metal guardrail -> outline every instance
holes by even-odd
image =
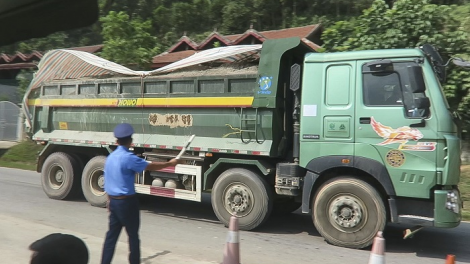
[[[0,141],[20,141],[21,137],[19,132],[20,130],[20,122],[21,112],[20,107],[11,102],[6,101],[2,101],[0,104]]]

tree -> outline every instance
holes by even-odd
[[[250,0],[245,0],[241,1],[230,1],[224,6],[222,10],[223,14],[222,31],[227,34],[234,34],[244,32],[249,28],[251,23],[255,22],[252,16],[254,10],[253,9],[252,4],[250,8]]]
[[[462,29],[462,22],[454,18],[451,14],[452,6],[431,4],[429,0],[396,0],[391,8],[384,0],[376,0],[370,8],[366,9],[360,17],[355,20],[337,22],[323,33],[324,51],[337,51],[400,48],[413,48],[426,43],[430,43],[437,47],[445,60],[453,56],[465,56],[470,53],[470,48],[468,44],[468,33]],[[470,127],[469,121],[470,99],[469,91],[470,87],[470,72],[465,69],[449,66],[448,71],[448,79],[444,86],[444,90],[452,110],[457,110],[464,118],[465,123]]]
[[[23,99],[23,97],[25,94],[30,83],[34,77],[33,72],[32,70],[21,70],[19,74],[16,77],[17,82],[18,80],[18,87],[17,92],[18,98]]]
[[[172,4],[171,11],[171,22],[173,29],[173,31],[182,35],[185,32],[191,32],[191,33],[200,31],[211,26],[206,23],[207,19],[210,15],[206,12],[209,8],[207,1],[202,0],[194,0],[189,3],[180,2],[176,2]]]
[[[142,21],[139,17],[132,19],[126,13],[122,12],[117,13],[112,10],[108,15],[100,19],[103,27],[102,34],[104,41],[103,51],[100,55],[103,57],[114,62],[136,69],[148,69],[150,65],[153,56],[159,53],[159,49],[157,46],[156,38],[152,33],[151,20]]]

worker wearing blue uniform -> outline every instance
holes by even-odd
[[[129,238],[129,250],[130,248],[129,261],[130,264],[136,264],[140,263],[140,243],[138,231],[140,224],[139,202],[135,190],[134,184],[135,174],[147,170],[158,170],[178,164],[180,160],[174,159],[167,162],[148,162],[129,151],[132,141],[133,127],[129,124],[123,123],[116,126],[114,130],[114,135],[117,139],[118,147],[107,158],[104,168],[105,187],[108,197],[109,227],[104,244],[102,253],[101,264],[110,264],[112,260],[118,238],[123,226],[125,228]]]

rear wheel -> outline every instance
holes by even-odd
[[[82,179],[82,190],[84,195],[86,199],[91,205],[99,207],[106,207],[107,197],[104,188],[104,168],[106,157],[104,156],[96,156],[88,161],[88,162],[83,170]]]
[[[81,187],[81,176],[83,172],[84,167],[84,163],[80,155],[73,153],[67,153],[75,162],[74,168],[75,174],[73,174],[78,176],[79,177],[74,177],[74,185],[73,183],[74,192],[76,193],[77,197],[83,197],[83,195]]]
[[[374,238],[378,231],[383,231],[386,223],[386,210],[382,199],[378,192],[369,184],[361,180],[351,177],[340,177],[331,180],[322,185],[312,201],[313,221],[316,228],[328,243],[339,246],[353,248],[363,248],[372,244]]]
[[[79,187],[80,175],[78,172],[79,166],[75,160],[68,154],[61,152],[57,152],[50,155],[45,161],[41,173],[41,181],[43,190],[49,198],[60,200],[73,198],[78,194],[80,189]]]
[[[216,215],[221,222],[228,226],[230,218],[233,214],[238,217],[240,230],[251,230],[259,226],[268,219],[272,208],[272,193],[270,188],[266,182],[258,175],[250,170],[238,168],[234,168],[226,171],[219,176],[214,184],[211,197],[213,209]]]

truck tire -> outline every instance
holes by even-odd
[[[76,196],[82,198],[83,198],[83,193],[81,187],[81,178],[83,171],[84,167],[84,163],[82,159],[78,154],[72,153],[67,153],[75,162],[74,168],[75,174],[79,176],[74,178],[75,181],[73,187],[75,193],[76,191]]]
[[[73,158],[77,165],[77,172],[81,172],[80,173],[79,175],[81,176],[84,166],[84,163],[82,159],[79,154],[73,153],[66,153]]]
[[[56,152],[47,157],[43,165],[41,172],[41,181],[43,190],[49,198],[59,200],[70,199],[76,197],[80,189],[80,176],[77,172],[79,166],[71,156],[62,152]]]
[[[351,177],[345,176],[330,180],[323,184],[318,191],[312,201],[313,221],[317,230],[328,243],[342,247],[355,248],[364,248],[372,244],[374,238],[378,231],[383,231],[386,224],[386,212],[383,200],[378,192],[369,184],[361,180]]]
[[[83,170],[82,179],[82,190],[86,200],[93,206],[100,207],[105,207],[108,199],[106,194],[104,190],[104,167],[106,159],[106,156],[96,156],[88,161]]]
[[[259,226],[268,219],[272,209],[272,192],[268,184],[258,175],[250,170],[238,168],[234,168],[226,171],[221,174],[214,183],[211,198],[213,210],[218,218],[224,225],[228,226],[231,215],[237,215],[240,230],[252,230]]]

